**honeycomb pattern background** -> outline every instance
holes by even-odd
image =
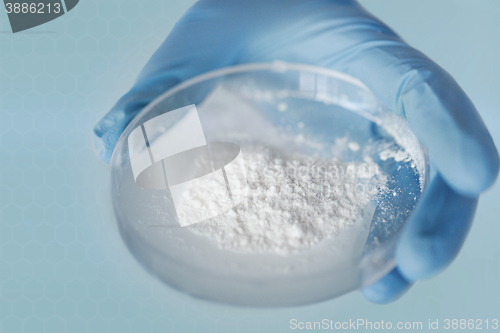
[[[175,22],[194,1],[130,0],[82,0],[72,11],[55,20],[22,33],[12,34],[3,7],[0,16],[0,332],[282,332],[289,331],[289,320],[319,321],[325,318],[341,321],[360,318],[375,321],[423,321],[450,318],[492,319],[500,313],[500,255],[498,214],[499,185],[495,186],[481,201],[474,228],[459,259],[443,274],[433,280],[419,283],[398,303],[380,307],[365,302],[358,292],[334,300],[304,307],[273,309],[258,309],[233,307],[197,300],[163,285],[141,268],[124,246],[114,222],[109,195],[109,168],[97,160],[92,148],[91,129],[120,96],[129,89],[142,66],[167,35]],[[437,27],[434,39],[407,24],[400,12],[415,12],[409,0],[404,6],[391,0],[378,5],[365,1],[367,6],[455,75],[478,106],[499,145],[500,121],[497,111],[500,101],[496,93],[500,88],[498,61],[500,57],[500,38],[482,41],[480,32],[469,32],[467,17],[477,15],[478,29],[488,29],[495,26],[494,18],[500,16],[500,9],[494,1],[483,1],[481,6],[472,3],[444,1],[438,5],[430,1],[420,2],[422,8],[433,8],[436,14],[427,16],[426,26]],[[467,50],[474,46],[484,50],[482,59]],[[466,49],[455,55],[453,45]],[[488,79],[488,89],[480,89]],[[449,39],[456,32],[457,40]]]

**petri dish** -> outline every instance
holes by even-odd
[[[117,144],[111,160],[113,207],[121,236],[132,254],[147,270],[169,285],[194,296],[219,302],[251,306],[285,306],[306,304],[332,298],[373,283],[395,267],[394,253],[399,236],[428,182],[429,164],[426,150],[412,132],[407,123],[379,101],[373,93],[359,80],[346,74],[323,68],[300,64],[275,62],[240,65],[209,72],[184,82],[164,93],[144,108],[128,125]],[[286,253],[267,251],[242,251],[221,246],[216,240],[193,231],[193,227],[202,223],[208,224],[226,214],[238,214],[235,209],[255,194],[246,188],[247,177],[236,186],[231,177],[255,146],[272,147],[273,151],[289,155],[298,154],[325,161],[337,161],[354,165],[375,164],[379,184],[351,224],[308,247]],[[202,208],[200,215],[182,215],[182,184],[194,184],[208,177],[224,179],[231,198],[222,203],[220,197],[214,214]],[[192,160],[207,155],[211,163],[209,172],[191,168]],[[239,221],[245,221],[245,216],[239,216]],[[209,147],[208,153],[200,147]],[[205,198],[215,195],[207,192]]]

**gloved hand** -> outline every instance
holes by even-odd
[[[385,277],[362,291],[367,300],[379,303],[389,302],[399,297],[417,280],[430,277],[441,271],[455,258],[469,230],[477,204],[479,194],[491,186],[496,179],[499,167],[499,157],[493,141],[473,104],[450,75],[424,55],[409,46],[384,24],[364,10],[357,2],[348,0],[256,0],[240,1],[202,0],[194,5],[175,26],[171,33],[145,66],[132,89],[120,99],[112,109],[95,127],[95,143],[102,160],[109,163],[116,142],[129,121],[145,106],[160,94],[177,84],[202,73],[227,66],[252,62],[269,62],[277,60],[315,65],[334,69],[359,78],[388,106],[407,119],[412,129],[428,150],[430,159],[437,172],[417,206],[399,242],[396,255],[397,267]]]

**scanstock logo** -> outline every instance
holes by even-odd
[[[65,14],[72,9],[78,4],[79,0],[25,0],[21,1],[9,0],[3,0],[13,33],[25,30],[45,23]]]

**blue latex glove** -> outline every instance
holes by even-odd
[[[143,107],[163,92],[177,84],[202,73],[227,66],[252,62],[269,62],[275,60],[310,64],[334,69],[359,78],[386,104],[407,120],[414,132],[429,151],[430,160],[438,171],[421,199],[404,232],[398,245],[396,258],[398,266],[385,277],[362,291],[367,300],[379,303],[392,301],[404,293],[415,281],[433,276],[442,270],[454,259],[462,245],[472,222],[479,194],[491,186],[496,179],[499,167],[499,157],[493,141],[473,104],[450,75],[424,55],[409,46],[384,24],[367,12],[356,1],[274,0],[220,1],[201,1],[195,4],[175,26],[171,33],[142,70],[134,86],[95,127],[95,143],[102,160],[109,162],[117,140],[128,123]]]

